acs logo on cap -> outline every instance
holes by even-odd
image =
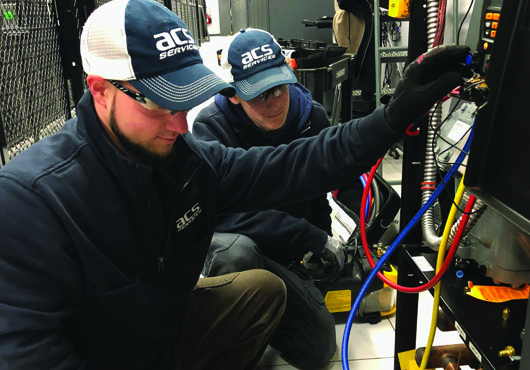
[[[246,52],[241,55],[242,59],[243,69],[246,69],[258,63],[263,62],[267,60],[276,58],[270,44],[267,44],[260,47],[253,48],[250,52]],[[258,50],[261,51],[262,54],[258,54]]]
[[[193,50],[198,50],[192,37],[188,30],[184,28],[179,27],[171,30],[172,31],[159,33],[153,36],[154,38],[159,40],[156,43],[157,49],[162,52],[160,55],[160,60],[186,51]]]

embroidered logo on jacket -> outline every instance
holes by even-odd
[[[176,220],[176,225],[178,232],[182,231],[183,230],[191,224],[191,223],[202,211],[202,210],[197,202],[191,209],[186,212],[183,216]]]

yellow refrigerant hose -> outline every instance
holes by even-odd
[[[452,206],[449,213],[440,244],[437,257],[436,270],[436,274],[439,271],[444,261],[445,251],[450,234],[451,229],[458,209],[458,205],[462,200],[465,188],[464,183],[464,175],[462,175]],[[430,353],[434,340],[437,324],[436,326],[438,314],[441,286],[441,280],[434,286],[433,305],[431,323],[428,340],[425,349],[420,368],[420,370],[425,370],[426,368]]]

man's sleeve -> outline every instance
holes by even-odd
[[[228,147],[231,140],[228,132],[222,130],[223,123],[216,121],[216,115],[223,115],[217,109],[214,102],[212,104],[204,108],[199,112],[194,121],[192,127],[192,132],[193,136],[202,141],[217,141]]]
[[[341,125],[328,128],[316,136],[297,140],[288,145],[282,145],[276,148],[270,147],[254,147],[248,150],[225,148],[214,143],[204,143],[195,147],[215,173],[219,184],[219,197],[217,207],[219,213],[247,212],[282,207],[294,202],[305,201],[338,188],[355,180],[363,173],[367,172],[386,152],[392,145],[402,139],[403,133],[397,132],[389,125],[385,116],[387,106],[376,109],[371,115]]]
[[[332,236],[331,222],[332,224],[331,215],[332,210],[326,195],[316,198],[311,201],[311,223],[316,226],[322,230],[325,230],[328,235]]]
[[[219,141],[217,135],[213,131],[212,127],[209,125],[196,119],[193,124],[193,128],[192,133],[197,139],[205,141]]]
[[[216,219],[216,231],[220,232],[237,233],[245,235],[254,240],[260,247],[265,248],[278,249],[285,248],[304,252],[311,251],[318,254],[322,249],[327,240],[327,232],[314,225],[307,220],[302,218],[296,218],[285,212],[271,209],[257,212],[252,212],[233,214],[226,214],[218,215]]]
[[[0,367],[8,369],[86,369],[86,364],[75,354],[73,344],[68,340],[65,330],[65,323],[76,310],[80,303],[82,290],[79,281],[79,269],[68,249],[69,241],[58,219],[39,196],[8,178],[0,177],[0,221],[0,233],[2,240],[0,254]]]

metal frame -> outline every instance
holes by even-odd
[[[55,5],[57,24],[59,39],[59,47],[61,55],[65,82],[66,91],[68,92],[71,109],[73,109],[84,93],[86,86],[85,80],[79,48],[79,41],[82,28],[86,20],[93,10],[97,7],[95,0],[83,0],[79,1],[73,0],[55,0]]]

